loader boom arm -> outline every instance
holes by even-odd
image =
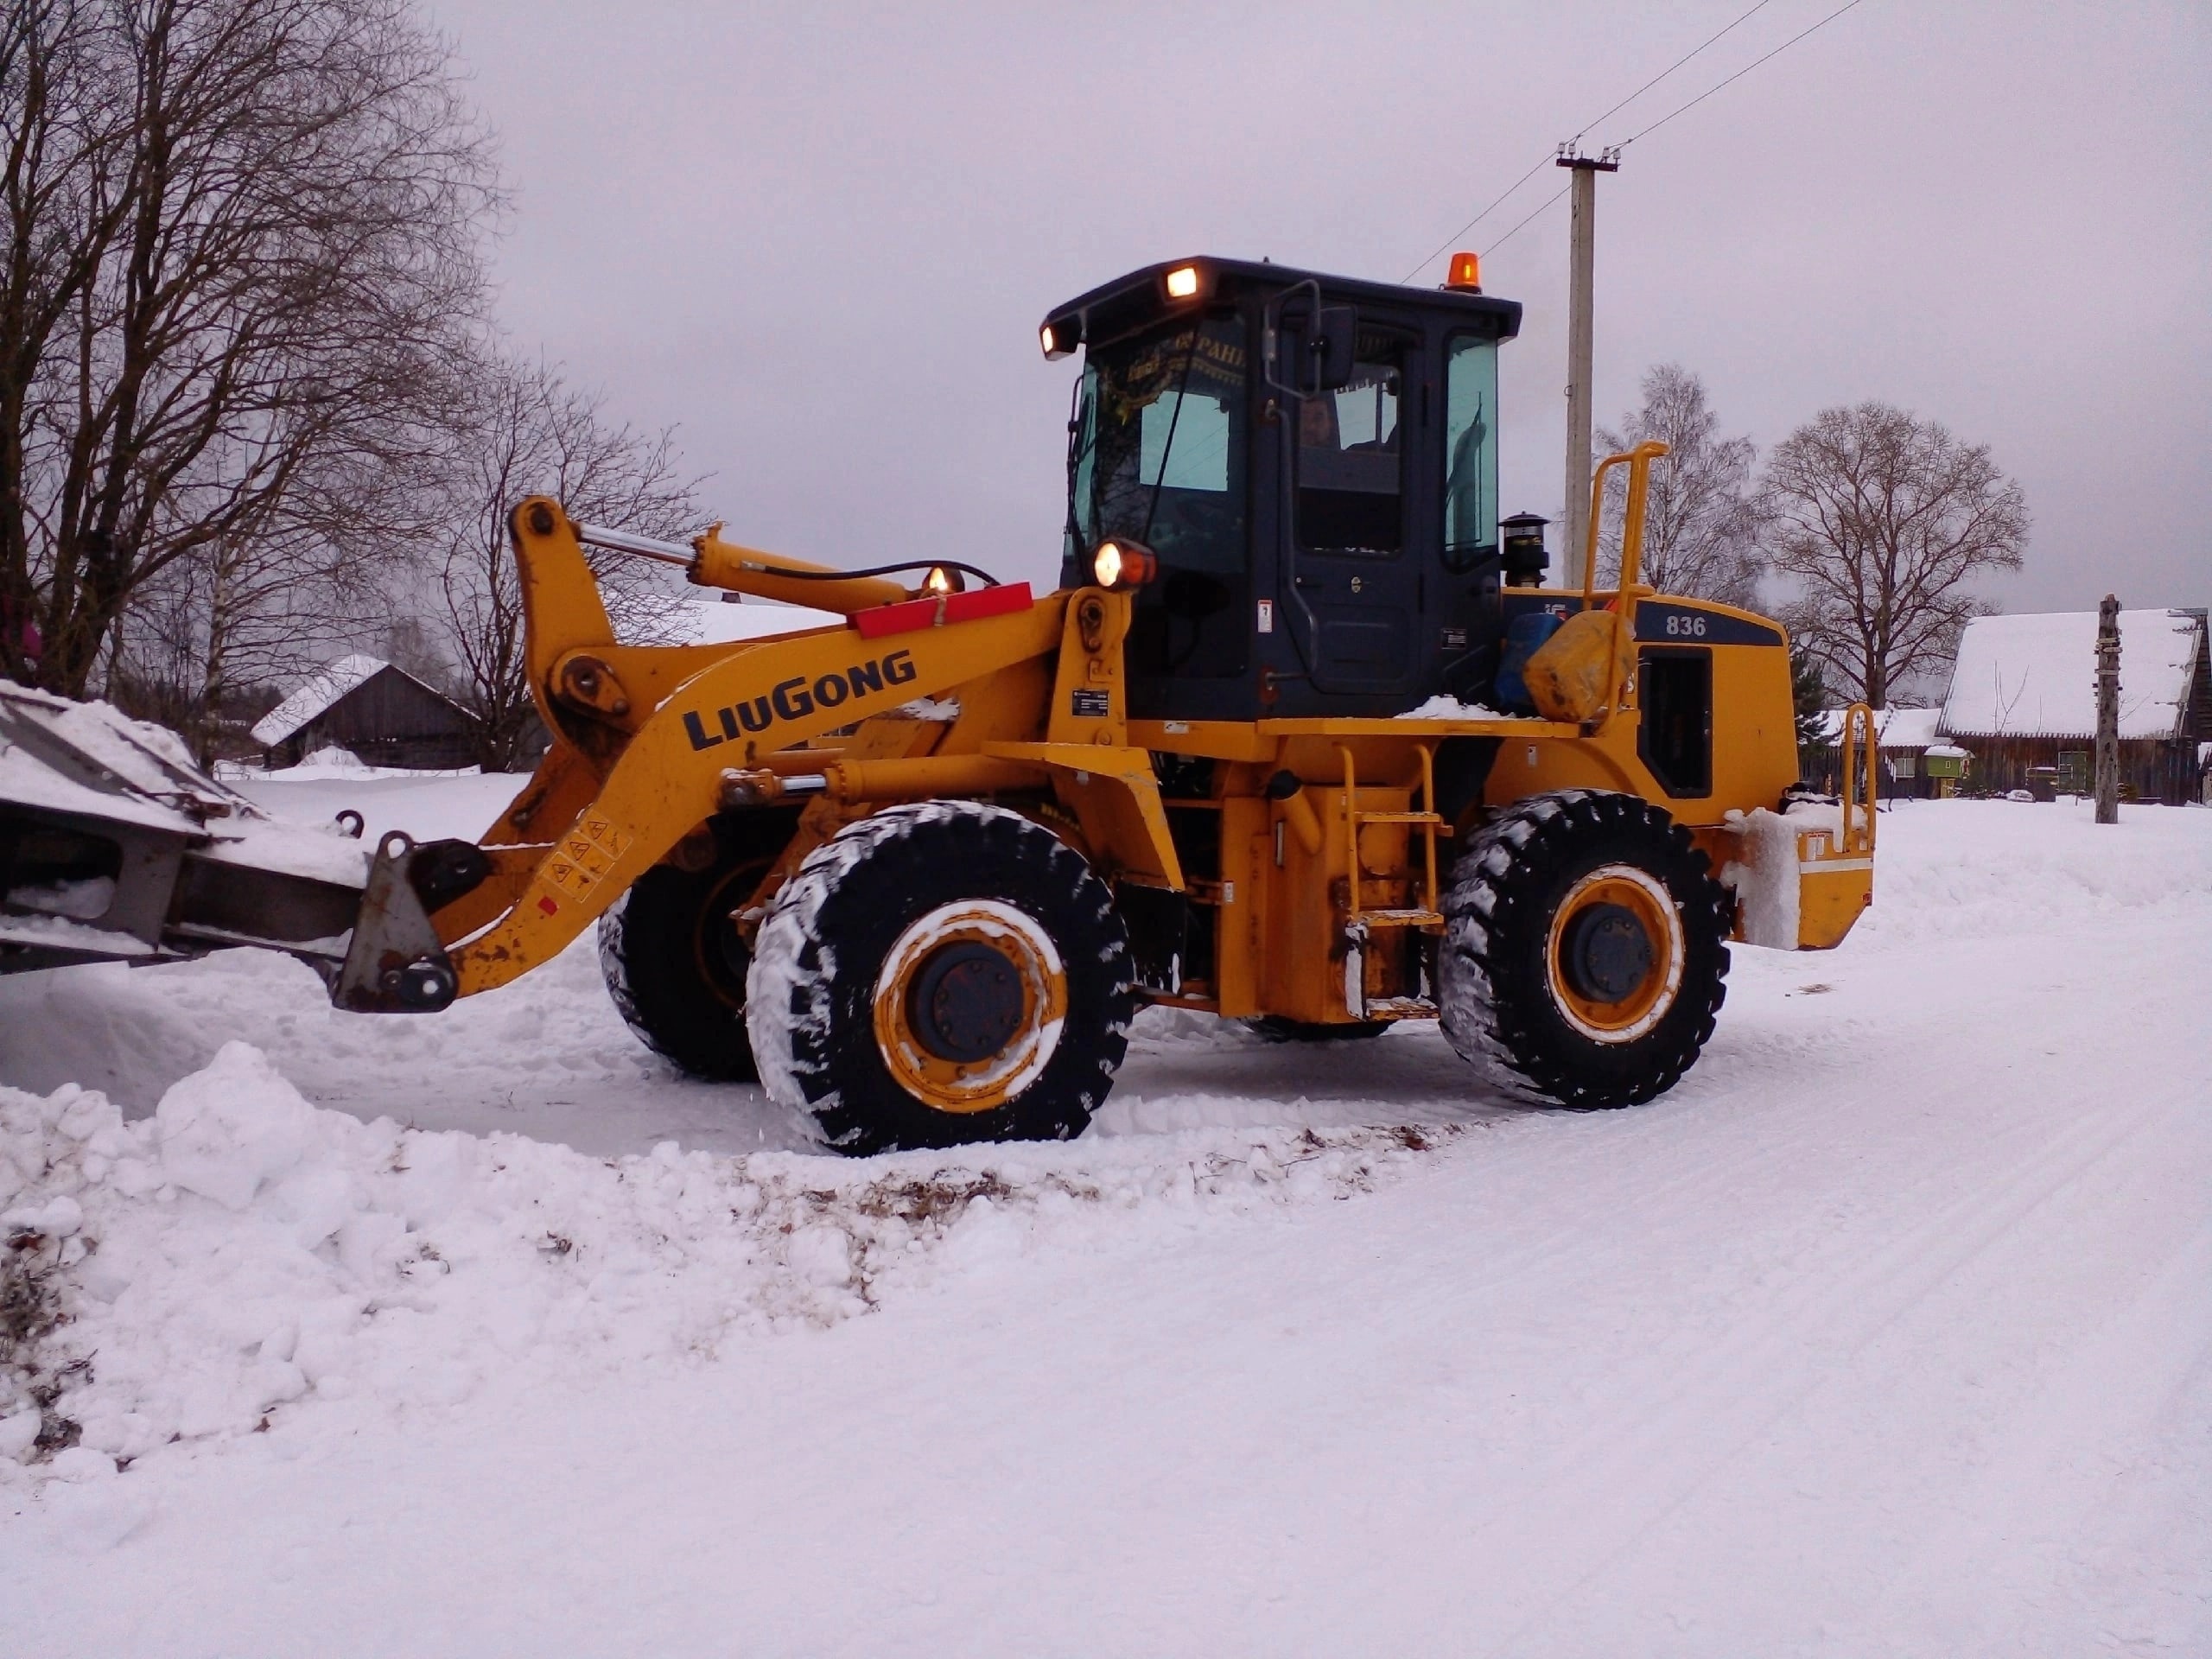
[[[1066,595],[1053,595],[996,616],[868,639],[854,626],[827,626],[739,644],[683,648],[617,645],[576,528],[555,503],[540,498],[520,504],[510,520],[524,598],[528,664],[533,694],[554,741],[536,773],[482,841],[493,873],[479,889],[441,910],[435,918],[463,996],[505,983],[565,948],[639,876],[723,806],[727,774],[776,771],[779,757],[831,732],[1052,652],[1060,643]],[[894,583],[865,578],[806,585],[817,604],[829,588],[841,604],[895,602],[909,595]],[[700,538],[702,556],[744,554],[710,537]],[[776,579],[762,572],[735,571],[754,592]]]

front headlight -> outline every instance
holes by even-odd
[[[1109,539],[1101,543],[1094,554],[1093,574],[1098,585],[1111,589],[1131,589],[1142,586],[1155,576],[1159,565],[1155,556],[1147,549],[1132,541]]]

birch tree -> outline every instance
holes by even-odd
[[[1651,469],[1641,564],[1641,577],[1660,591],[1751,607],[1758,598],[1758,505],[1751,482],[1756,448],[1747,436],[1722,436],[1718,416],[1700,377],[1677,364],[1662,364],[1647,371],[1642,382],[1642,405],[1626,415],[1619,429],[1601,429],[1595,435],[1606,453],[1624,453],[1647,439],[1664,441],[1671,452]],[[1611,475],[1599,556],[1605,581],[1618,581],[1626,483],[1618,468]]]

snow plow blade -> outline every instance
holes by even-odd
[[[0,683],[0,974],[109,960],[143,963],[183,959],[229,945],[259,945],[288,952],[313,966],[332,985],[340,984],[372,866],[367,849],[334,827],[326,831],[280,823],[199,768],[174,734],[106,707]]]

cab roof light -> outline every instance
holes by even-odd
[[[1167,296],[1172,299],[1187,299],[1196,297],[1201,289],[1200,272],[1196,265],[1184,265],[1170,270],[1165,276],[1165,286]]]
[[[1071,354],[1082,342],[1083,327],[1080,317],[1072,315],[1049,320],[1039,327],[1039,340],[1044,354],[1048,360],[1056,360]]]
[[[1462,251],[1452,255],[1444,288],[1480,294],[1481,290],[1480,257],[1476,252]]]

